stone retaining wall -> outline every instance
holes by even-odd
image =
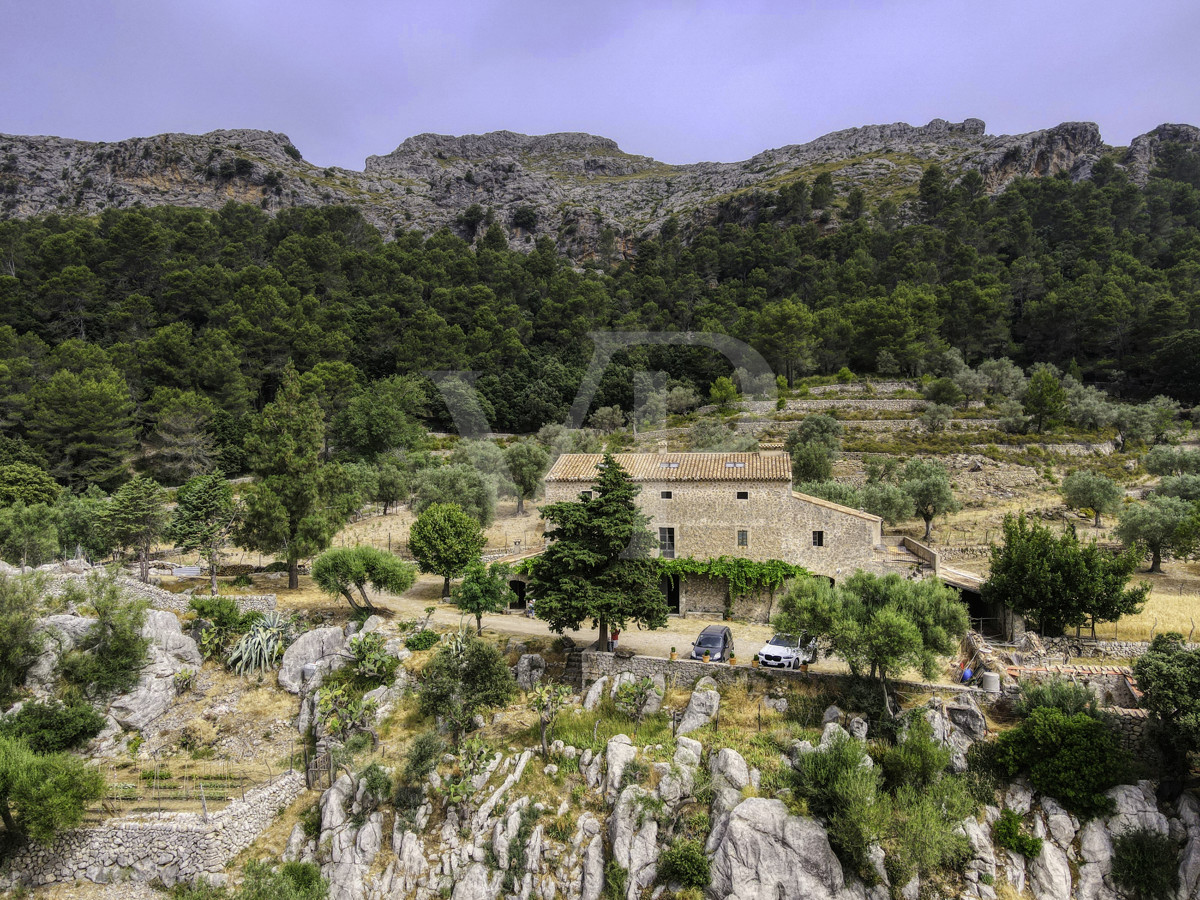
[[[172,593],[152,584],[147,584],[135,579],[119,577],[118,582],[125,594],[146,599],[153,608],[179,613],[187,612],[192,595]],[[275,593],[262,595],[235,595],[229,597],[237,603],[240,612],[268,612],[276,609],[277,599]],[[50,589],[53,593],[56,584],[61,585],[68,581],[86,582],[88,576],[84,574],[66,574],[54,576],[51,580]]]
[[[0,884],[44,885],[85,879],[99,884],[130,880],[144,882],[159,880],[168,885],[220,876],[231,859],[251,844],[268,825],[305,790],[304,774],[292,770],[247,792],[244,800],[237,800],[206,819],[198,813],[168,813],[150,818],[110,820],[102,825],[65,833],[50,848],[27,844],[6,862],[6,873]]]
[[[1043,638],[1043,644],[1049,653],[1067,655],[1079,658],[1135,659],[1149,651],[1150,643],[1145,641],[1095,640],[1085,637],[1078,639],[1071,637]],[[1200,644],[1192,643],[1183,645],[1190,650],[1200,649]]]
[[[753,680],[757,686],[764,689],[770,686],[783,687],[797,683],[810,683],[834,687],[852,677],[844,673],[810,672],[750,667],[750,658],[759,649],[743,647],[744,658],[739,654],[737,666],[684,659],[671,660],[659,657],[637,655],[625,659],[613,653],[585,649],[581,654],[582,684],[584,690],[602,676],[610,677],[623,672],[628,672],[639,678],[661,675],[668,685],[690,688],[700,677],[709,676],[722,685]],[[892,686],[905,690],[956,693],[983,693],[978,689],[970,686],[901,681],[891,681]],[[690,652],[689,647],[680,649]]]
[[[1118,738],[1120,744],[1135,757],[1151,762],[1155,761],[1158,754],[1149,739],[1150,719],[1146,710],[1115,707],[1107,707],[1102,709],[1106,716],[1106,721]]]
[[[1081,684],[1089,688],[1104,706],[1133,709],[1138,706],[1135,681],[1129,668],[1118,666],[1089,666],[1052,665],[1048,666],[1007,666],[1007,673],[1019,681],[1041,682],[1052,679],[1061,679]]]

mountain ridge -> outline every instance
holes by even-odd
[[[670,164],[625,151],[611,138],[579,132],[524,135],[510,130],[459,136],[424,133],[408,137],[389,153],[367,156],[362,171],[308,164],[286,134],[252,129],[222,129],[199,135],[172,133],[112,142],[88,142],[54,136],[0,135],[0,216],[7,218],[53,213],[86,214],[138,204],[218,208],[231,200],[255,203],[272,213],[291,207],[338,203],[357,207],[381,231],[457,227],[470,239],[472,223],[463,224],[463,212],[476,204],[510,227],[517,210],[528,206],[536,216],[537,228],[509,227],[510,246],[532,243],[533,232],[552,235],[563,253],[585,258],[606,235],[620,244],[658,227],[671,216],[701,224],[711,220],[719,203],[750,191],[773,191],[792,181],[830,171],[839,196],[859,185],[873,202],[887,196],[902,204],[913,196],[924,169],[936,162],[952,180],[972,170],[981,174],[985,193],[1001,192],[1014,178],[1066,175],[1076,180],[1087,178],[1096,160],[1108,155],[1138,183],[1144,183],[1165,143],[1200,145],[1200,128],[1167,123],[1133,139],[1128,149],[1108,146],[1093,122],[1071,122],[1019,135],[989,135],[981,119],[969,118],[956,124],[939,118],[919,127],[901,123],[861,126],[835,131],[808,142],[767,149],[743,161]]]

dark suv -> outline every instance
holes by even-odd
[[[730,655],[734,655],[734,644],[732,634],[728,626],[710,625],[704,629],[693,644],[690,659],[702,660],[706,651],[710,654],[710,661],[727,661]]]

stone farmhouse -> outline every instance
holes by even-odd
[[[862,569],[879,573],[917,570],[922,561],[900,545],[899,539],[885,542],[880,517],[793,491],[790,457],[784,452],[682,453],[618,453],[615,459],[641,488],[638,501],[659,541],[659,556],[709,559],[726,556],[762,561],[780,559],[836,581]],[[728,586],[723,580],[690,575],[664,580],[663,588],[673,613],[720,614],[726,609]],[[603,457],[599,454],[563,454],[545,476],[546,502],[573,501],[589,495]],[[770,616],[773,597],[736,598],[736,615],[763,620]]]

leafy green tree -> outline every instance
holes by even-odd
[[[947,377],[943,377],[935,380],[925,387],[923,392],[925,399],[934,404],[952,407],[964,402],[966,396],[954,379]]]
[[[991,550],[990,575],[982,590],[984,601],[1001,604],[1035,621],[1044,634],[1056,635],[1069,626],[1079,627],[1086,622],[1113,621],[1140,610],[1150,589],[1146,583],[1132,588],[1126,587],[1139,559],[1136,550],[1114,555],[1093,542],[1082,544],[1072,528],[1057,535],[1044,525],[1027,521],[1022,513],[1019,517],[1007,516],[1004,523],[1004,544]]]
[[[1137,659],[1133,667],[1139,690],[1143,693],[1139,703],[1153,715],[1160,728],[1160,739],[1168,753],[1172,771],[1183,776],[1188,770],[1188,755],[1200,747],[1200,649],[1186,647],[1180,633],[1157,634],[1148,651]]]
[[[98,735],[107,724],[106,717],[89,704],[79,701],[66,704],[55,701],[45,702],[31,701],[23,704],[20,710],[0,720],[0,735],[21,740],[36,753],[55,753],[79,748]]]
[[[780,610],[772,622],[778,630],[796,633],[803,631],[826,636],[831,649],[848,663],[855,675],[867,672],[883,680],[908,668],[919,668],[927,679],[937,675],[937,657],[953,653],[968,624],[966,609],[954,590],[932,579],[909,581],[897,575],[875,576],[859,571],[837,587],[819,578],[797,579],[781,601]]]
[[[1050,367],[1039,367],[1033,373],[1021,398],[1025,413],[1032,418],[1036,433],[1042,433],[1047,426],[1051,426],[1061,420],[1066,408],[1067,394],[1059,378]]]
[[[170,484],[178,484],[212,469],[217,455],[216,441],[207,428],[217,412],[211,400],[194,392],[187,392],[167,401],[159,413],[154,431],[148,438],[144,456],[144,464],[154,475]]]
[[[0,574],[0,705],[7,706],[11,703],[15,690],[23,684],[27,673],[43,646],[44,634],[36,624],[36,616],[45,586],[42,576],[15,576]]]
[[[590,426],[603,434],[610,434],[619,430],[625,426],[626,422],[625,416],[620,407],[613,405],[598,408],[588,420]]]
[[[832,454],[825,444],[815,441],[798,445],[791,451],[792,469],[793,479],[798,482],[821,482],[829,480],[832,476]]]
[[[335,548],[326,551],[313,562],[312,577],[319,588],[333,596],[343,596],[354,609],[374,610],[374,605],[366,590],[368,584],[376,591],[384,591],[397,595],[404,594],[415,581],[415,568],[391,554],[373,547],[360,545],[352,548]],[[356,590],[361,600],[361,605],[353,594]]]
[[[150,478],[138,475],[123,485],[114,495],[104,511],[103,527],[117,546],[135,550],[138,555],[141,581],[149,581],[149,556],[154,545],[164,534],[167,526],[166,493],[158,483]]]
[[[953,409],[947,405],[932,403],[925,408],[920,417],[920,421],[927,431],[934,433],[944,431],[953,417]]]
[[[29,505],[38,504],[54,504],[62,490],[51,476],[43,470],[28,463],[15,462],[0,467],[0,507],[19,501]]]
[[[538,214],[534,207],[527,205],[521,205],[514,211],[512,219],[512,226],[517,229],[532,232],[537,231],[538,219]]]
[[[451,592],[453,601],[464,613],[475,616],[478,636],[482,634],[482,618],[484,614],[504,612],[515,596],[509,585],[510,567],[502,563],[494,563],[487,567],[480,560],[474,560],[466,567],[462,582]]]
[[[795,428],[790,430],[785,440],[785,448],[789,453],[803,444],[818,443],[826,447],[833,458],[840,453],[844,429],[840,422],[831,416],[820,414],[813,414],[805,417]]]
[[[529,594],[535,599],[535,614],[557,633],[578,629],[583,622],[590,619],[604,642],[610,627],[624,628],[631,621],[652,629],[663,627],[667,620],[666,598],[660,588],[658,568],[649,555],[656,541],[647,527],[648,519],[635,504],[639,489],[611,454],[604,454],[592,499],[551,504],[542,509],[542,518],[553,526],[547,533],[548,544],[544,554],[529,561]]]
[[[340,452],[359,458],[372,460],[380,454],[401,448],[414,449],[424,438],[424,430],[415,419],[426,411],[427,399],[424,389],[419,381],[413,377],[397,376],[374,382],[347,402],[345,408],[335,416],[331,431],[332,442]]]
[[[104,778],[97,769],[67,753],[45,754],[34,753],[23,741],[7,736],[0,736],[0,818],[10,836],[24,835],[41,844],[49,844],[58,833],[76,827],[81,821],[88,806],[104,794]]]
[[[1160,573],[1163,555],[1183,559],[1193,551],[1200,536],[1200,516],[1195,505],[1179,498],[1155,495],[1140,503],[1124,505],[1119,515],[1116,533],[1128,549],[1140,545],[1146,548],[1151,555],[1150,573]]]
[[[524,515],[524,501],[535,497],[541,486],[542,479],[550,463],[549,454],[537,444],[529,441],[523,441],[512,445],[505,451],[504,460],[517,493],[517,515]]]
[[[94,485],[81,494],[62,492],[55,507],[55,517],[58,524],[59,542],[62,553],[69,556],[78,552],[92,559],[104,558],[112,554],[115,546],[113,540],[104,527],[105,513],[110,501],[101,489]]]
[[[319,460],[323,442],[323,428],[320,408],[315,399],[302,394],[299,376],[290,364],[284,371],[283,380],[274,400],[263,409],[246,441],[250,467],[255,479],[245,494],[245,511],[237,530],[238,540],[248,549],[281,555],[287,563],[290,589],[299,588],[299,561],[327,548],[343,521],[344,508],[336,508],[323,489]]]
[[[1068,716],[1058,709],[1043,707],[1033,711],[1028,719],[997,737],[996,755],[998,764],[1010,777],[1026,771],[1033,788],[1056,798],[1067,809],[1083,817],[1102,815],[1113,811],[1114,801],[1105,795],[1106,791],[1126,778],[1130,769],[1128,758],[1118,745],[1111,729],[1104,723],[1084,713]]]
[[[469,465],[450,465],[424,469],[416,475],[411,508],[419,514],[436,504],[454,504],[485,528],[494,522],[497,490],[495,481],[488,478]]]
[[[27,505],[22,501],[18,501],[0,510],[0,552],[5,560],[22,567],[37,566],[54,558],[59,553],[59,540],[55,507],[42,503]]]
[[[932,522],[938,516],[954,512],[961,508],[954,496],[947,471],[944,466],[933,461],[914,458],[907,462],[902,472],[900,486],[911,499],[914,514],[921,517],[925,524],[924,540],[931,540]]]
[[[441,575],[444,579],[442,597],[450,597],[450,580],[465,571],[470,564],[478,559],[486,540],[479,522],[467,514],[457,504],[436,502],[426,507],[417,517],[410,530],[408,545],[422,572]]]
[[[727,410],[738,398],[738,391],[731,379],[725,376],[720,376],[711,384],[709,392],[710,400],[721,410]]]
[[[222,550],[237,527],[240,511],[233,495],[233,487],[219,470],[210,475],[200,475],[193,478],[180,488],[177,494],[177,504],[168,528],[168,535],[184,551],[198,550],[210,567],[210,591],[213,596],[217,595],[217,575]]]
[[[1085,470],[1078,470],[1064,478],[1061,487],[1061,492],[1068,507],[1079,510],[1090,509],[1094,512],[1094,527],[1101,527],[1101,515],[1114,512],[1118,507],[1124,492],[1118,484],[1107,477]]]
[[[860,491],[860,508],[869,513],[878,516],[889,524],[893,525],[913,515],[913,505],[911,497],[898,485],[881,482],[867,482]]]
[[[1200,501],[1200,475],[1164,476],[1155,493],[1162,496],[1179,498],[1192,503]]]
[[[821,172],[814,180],[811,191],[811,205],[813,209],[824,209],[832,202],[834,195],[834,188],[831,174],[827,172]]]
[[[375,500],[383,505],[383,515],[388,515],[391,506],[399,503],[407,497],[411,486],[410,480],[400,467],[389,461],[385,461],[378,466]]]

